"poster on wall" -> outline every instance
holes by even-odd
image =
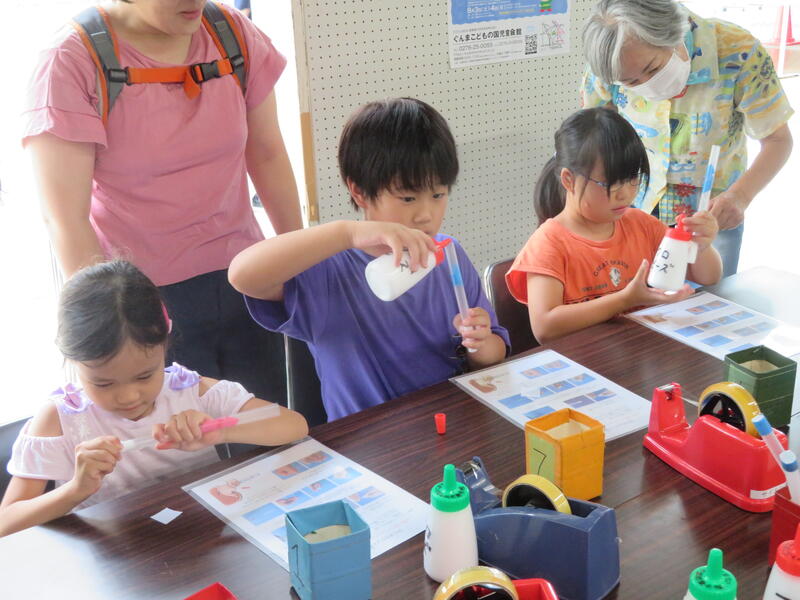
[[[569,0],[450,0],[449,44],[450,66],[454,68],[503,62],[565,53],[569,51]]]

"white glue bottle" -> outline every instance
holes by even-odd
[[[715,548],[709,552],[708,565],[696,568],[691,574],[687,593],[683,600],[736,600],[737,582],[734,576],[728,571],[723,568],[723,555],[722,550]]]
[[[457,481],[454,464],[447,464],[444,468],[443,481],[435,485],[431,490],[431,508],[425,533],[424,546],[424,568],[429,577],[441,583],[455,572],[465,568],[478,566],[477,541],[470,501],[469,489],[464,484]]]
[[[677,291],[681,289],[685,282],[688,265],[694,263],[697,257],[698,248],[696,243],[692,241],[692,234],[686,230],[683,224],[684,215],[679,215],[675,227],[667,230],[652,261],[647,281],[648,285],[654,288],[669,291]]]
[[[781,543],[777,549],[775,561],[767,585],[763,600],[800,600],[800,524],[798,526],[794,540],[788,540]]]
[[[442,242],[437,242],[437,251],[428,253],[427,267],[420,266],[416,271],[412,272],[410,266],[410,257],[407,251],[403,252],[400,264],[396,266],[394,253],[383,255],[369,262],[366,267],[365,274],[368,285],[374,294],[383,301],[390,301],[394,300],[420,281],[438,265],[442,263],[444,259],[443,247],[452,240],[448,239]]]

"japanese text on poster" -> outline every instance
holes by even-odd
[[[452,68],[486,64],[565,53],[569,51],[569,0],[450,0],[449,40],[450,62]]]

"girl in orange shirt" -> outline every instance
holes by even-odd
[[[641,186],[648,186],[649,165],[646,151],[637,133],[624,117],[610,109],[595,108],[578,111],[565,120],[555,135],[556,153],[545,166],[535,188],[535,208],[540,225],[519,253],[506,276],[507,286],[517,300],[528,305],[531,325],[535,337],[542,343],[607,320],[632,308],[683,300],[693,292],[689,284],[673,294],[647,287],[646,281],[650,260],[654,255],[667,227],[657,219],[631,206]],[[716,283],[721,277],[721,262],[717,251],[710,245],[719,230],[716,220],[707,210],[685,218],[684,223],[698,245],[697,261],[689,266],[688,278],[705,285]]]

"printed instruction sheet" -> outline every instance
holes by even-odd
[[[311,438],[306,439],[279,451],[258,457],[225,471],[188,485],[183,488],[208,509],[288,570],[288,555],[286,539],[285,514],[293,510],[345,498],[370,527],[372,558],[424,531],[429,508],[426,503],[385,479]]]
[[[458,386],[512,422],[523,428],[527,421],[563,408],[572,408],[588,415],[604,424],[606,441],[611,440],[646,427],[649,419],[651,403],[551,349],[534,354],[451,379]]]
[[[780,321],[707,292],[700,292],[681,302],[651,307],[629,314],[629,318],[661,333],[722,360],[727,354],[760,345],[764,345],[785,356],[797,358],[800,353],[800,328],[790,326]]]
[[[455,68],[487,64],[566,53],[570,51],[570,5],[573,0],[450,0],[450,15],[448,31],[451,68]]]

